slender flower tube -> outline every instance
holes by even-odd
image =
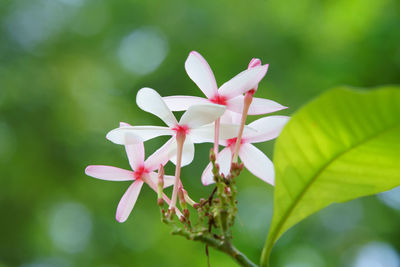
[[[249,110],[250,107],[253,100],[253,96],[256,91],[258,88],[258,83],[254,88],[246,92],[243,101],[243,109],[241,113],[241,120],[239,132],[237,138],[236,144],[232,161],[237,164],[237,160],[243,132],[244,127]],[[250,62],[248,66],[248,70],[249,69],[255,68],[261,65],[261,60],[257,59],[258,58],[253,58]]]
[[[250,106],[252,102],[254,92],[256,91],[252,90],[248,92],[246,92],[244,99],[244,103],[241,119],[240,127],[236,141],[237,139],[234,151],[233,159],[232,161],[233,163],[237,163],[238,154],[240,146],[244,128],[248,112]]]
[[[116,167],[100,165],[90,165],[85,170],[86,174],[95,178],[112,181],[133,181],[133,182],[121,199],[118,205],[116,215],[116,220],[119,222],[123,222],[127,219],[135,204],[142,187],[143,183],[147,184],[157,193],[158,174],[154,172],[161,165],[165,165],[169,159],[169,145],[164,145],[145,160],[144,161],[145,154],[143,142],[133,144],[129,144],[125,146],[130,165],[133,171],[124,170]],[[163,186],[166,187],[170,186],[175,183],[175,176],[163,175]],[[172,201],[164,194],[162,194],[162,197],[168,204]],[[125,123],[120,123],[121,127],[126,127],[130,125]],[[181,216],[181,214],[178,210],[176,215]]]
[[[182,190],[183,187],[180,179],[181,167],[182,159],[183,145],[185,141],[186,135],[184,132],[179,132],[176,134],[177,148],[177,158],[175,172],[175,176],[176,180],[174,184],[172,196],[171,198],[172,200],[170,204],[170,209],[174,209],[176,208],[177,196],[179,190]]]
[[[275,175],[272,161],[262,152],[252,144],[271,140],[279,136],[282,129],[289,119],[287,116],[269,116],[257,120],[249,124],[248,126],[258,131],[256,132],[244,132],[240,144],[238,151],[238,155],[246,168],[257,177],[274,186],[274,177]],[[225,148],[221,150],[219,156],[216,161],[220,168],[220,172],[225,175],[228,175],[230,171],[233,155],[236,149],[237,138],[233,138],[226,141],[221,141],[220,144],[225,146]],[[202,184],[207,185],[214,183],[212,171],[212,165],[210,162],[202,173]],[[239,123],[241,119],[239,113],[235,116],[231,116],[234,123]]]
[[[219,138],[220,122],[220,118],[219,118],[215,121],[214,126],[215,124],[214,135],[214,152],[217,157],[219,150]]]

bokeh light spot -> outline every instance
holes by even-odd
[[[148,27],[144,27],[136,30],[123,38],[118,49],[118,57],[121,64],[126,70],[139,75],[147,74],[155,70],[162,62],[165,58],[168,51],[168,44],[166,39],[160,31],[154,28]]]
[[[388,206],[394,209],[399,210],[400,210],[400,186],[389,191],[379,194],[378,193],[378,198],[384,203]]]
[[[357,267],[400,267],[400,261],[399,257],[397,253],[392,246],[386,243],[380,242],[371,242],[360,249],[358,253],[355,261],[352,266]]]
[[[19,44],[23,48],[27,50],[32,50],[36,47],[61,31],[65,25],[69,23],[70,20],[75,13],[78,6],[76,5],[71,5],[72,1],[77,3],[81,0],[65,0],[61,1],[45,0],[33,0],[31,1],[15,1],[10,13],[5,18],[4,25],[13,40]]]
[[[76,253],[82,251],[87,245],[91,236],[92,228],[92,219],[87,209],[79,203],[67,202],[66,203],[62,203],[55,206],[52,211],[49,218],[49,234],[55,246],[63,251],[70,253]]]

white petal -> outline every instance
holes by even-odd
[[[132,210],[135,204],[143,184],[143,181],[139,180],[136,180],[127,190],[121,199],[118,205],[116,215],[116,220],[121,223],[125,221],[128,217]]]
[[[97,165],[89,165],[85,170],[86,175],[96,178],[104,180],[115,181],[125,181],[134,180],[134,175],[132,171],[130,171],[115,167],[111,166]]]
[[[143,88],[138,91],[136,99],[137,104],[142,110],[146,111],[155,115],[165,122],[169,126],[175,126],[177,123],[176,119],[169,108],[167,106],[163,99],[154,89],[148,88]]]
[[[153,184],[149,186],[156,192],[157,192],[158,188],[158,173],[154,172],[150,172],[149,174],[148,172],[148,177],[151,181],[152,183]],[[166,188],[174,184],[175,180],[175,176],[165,175],[164,176],[164,188]],[[155,186],[153,189],[153,185]]]
[[[174,184],[176,179],[175,180],[175,176],[168,175],[164,175],[164,188],[171,186]]]
[[[215,121],[218,118],[223,115],[226,108],[224,106],[210,103],[210,104],[195,105],[190,107],[182,116],[179,123],[181,125],[187,125],[191,129],[197,128],[203,125],[205,125]]]
[[[214,132],[215,128],[214,124],[209,124],[203,126],[199,128],[193,129],[189,132],[189,136],[194,143],[214,143]],[[220,126],[219,139],[220,137],[220,144],[225,145],[224,140],[230,139],[236,137],[237,137],[239,131],[240,125],[234,124],[225,124],[221,123]],[[245,126],[243,135],[248,135],[252,133],[257,133],[257,131],[249,127]]]
[[[262,142],[274,139],[274,138],[278,137],[281,131],[288,121],[289,121],[290,117],[286,116],[269,116],[257,120],[249,124],[248,126],[258,131],[256,132],[249,132],[244,135],[245,140],[249,143],[253,143]]]
[[[195,143],[213,143],[214,141],[214,133],[215,127],[214,123],[210,123],[212,124],[205,125],[201,127],[190,130],[189,134],[188,135],[194,144]]]
[[[220,118],[220,123],[232,123],[232,117],[231,115],[233,112],[227,109],[226,109],[224,113]]]
[[[285,109],[288,107],[283,106],[276,102],[268,99],[258,98],[253,98],[253,99],[248,112],[249,115],[258,115],[270,113]],[[227,109],[241,114],[243,111],[244,100],[244,96],[242,95],[228,100],[227,103]]]
[[[269,184],[274,185],[274,180],[275,176],[274,167],[272,161],[263,153],[259,149],[254,146],[250,144],[242,144],[239,151],[239,156],[245,167],[253,174]]]
[[[220,174],[224,174],[226,177],[230,172],[231,164],[232,160],[232,156],[231,149],[227,147],[220,151],[217,157],[216,162],[219,166],[220,168]],[[207,165],[206,169],[203,172],[201,180],[204,185],[208,185],[214,183],[214,180],[212,172],[212,166],[211,162]]]
[[[205,98],[190,96],[166,96],[168,97],[163,97],[163,99],[170,110],[175,111],[182,111],[187,110],[190,106],[195,105],[209,103],[209,100]]]
[[[214,180],[212,172],[212,164],[210,161],[204,170],[201,177],[202,184],[206,186],[211,184],[214,183]]]
[[[193,161],[195,149],[194,146],[194,144],[188,136],[187,135],[185,142],[183,146],[182,159],[181,165],[182,167],[187,165],[191,163]],[[170,157],[170,161],[176,165],[177,155],[177,147],[176,140],[173,141],[171,145],[172,147],[169,157]]]
[[[171,145],[173,144],[175,145],[177,144],[172,142],[175,140],[175,137],[170,138],[165,144],[148,157],[144,164],[147,169],[151,171],[156,170],[162,165],[164,166],[169,160],[170,154],[171,149],[172,149]]]
[[[220,151],[216,160],[216,163],[218,163],[220,168],[220,173],[224,174],[225,176],[229,174],[230,172],[232,160],[232,152],[230,148],[228,147],[227,147]]]
[[[237,137],[240,127],[240,125],[234,124],[221,124],[220,127],[220,139],[222,139],[223,140],[232,138]],[[246,127],[245,127],[243,132],[245,132],[242,134],[249,132],[247,131],[253,132],[255,131]]]
[[[268,69],[268,65],[262,65],[264,66],[259,66],[245,70],[221,86],[218,91],[219,94],[224,96],[229,99],[237,96],[257,87],[258,84],[265,75]]]
[[[218,88],[215,79],[214,75],[208,63],[198,52],[192,51],[189,55],[185,63],[185,68],[188,75],[196,84],[203,92],[208,98],[213,97],[216,93]]]
[[[228,106],[225,112],[221,118],[221,123],[230,124],[240,124],[241,120],[241,113],[236,112],[229,110],[229,108]]]
[[[153,126],[127,126],[114,129],[107,134],[106,138],[114,143],[123,145],[128,144],[133,144],[146,141],[159,136],[171,135],[175,132],[167,127]]]

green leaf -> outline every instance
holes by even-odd
[[[361,91],[348,88],[340,88],[329,91],[305,106],[294,115],[283,130],[276,144],[274,160],[276,171],[276,185],[274,195],[274,212],[269,235],[264,248],[261,260],[262,266],[268,266],[269,256],[274,244],[284,232],[297,223],[314,213],[335,202],[344,202],[363,196],[374,194],[391,189],[400,185],[400,87],[385,87],[377,90]]]

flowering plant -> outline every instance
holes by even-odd
[[[132,211],[144,182],[157,193],[157,203],[160,208],[161,220],[172,228],[172,234],[184,236],[188,239],[205,243],[207,254],[210,246],[229,255],[241,266],[257,266],[233,245],[231,228],[234,224],[237,212],[237,193],[236,180],[245,166],[254,175],[272,186],[276,184],[274,205],[274,214],[269,236],[262,255],[261,265],[267,267],[272,246],[285,231],[301,220],[332,203],[344,201],[390,189],[400,184],[398,173],[399,157],[394,157],[398,143],[389,138],[382,139],[381,132],[395,136],[399,133],[399,127],[393,128],[399,117],[384,120],[364,131],[369,115],[367,108],[370,103],[389,100],[400,101],[398,90],[382,89],[371,95],[365,95],[346,89],[334,90],[306,106],[290,119],[286,116],[267,116],[246,125],[247,116],[272,113],[287,108],[271,100],[253,97],[268,69],[268,65],[262,65],[259,59],[252,59],[246,69],[218,88],[212,70],[204,58],[198,52],[191,52],[185,63],[186,72],[207,98],[188,96],[170,96],[162,97],[153,89],[143,88],[138,91],[136,101],[140,108],[159,117],[167,126],[134,126],[124,123],[107,133],[107,139],[117,144],[124,145],[132,171],[109,166],[93,165],[86,167],[86,174],[99,179],[117,181],[133,181],[118,205],[116,219],[123,223]],[[196,143],[213,143],[210,153],[210,161],[199,178],[205,186],[213,184],[214,189],[210,195],[196,201],[191,198],[181,178],[181,168],[191,163],[194,157]],[[386,170],[390,170],[381,175],[385,180],[372,179],[370,153],[387,157]],[[252,144],[271,140],[278,137],[283,129],[275,150],[275,166],[267,156]],[[144,142],[160,136],[172,136],[165,144],[145,160]],[[357,105],[363,114],[349,114],[347,118],[337,117],[338,106],[347,101],[348,106]],[[386,144],[391,143],[391,148],[371,147],[369,141],[375,139]],[[165,175],[164,166],[171,161],[175,166],[175,175]],[[170,198],[164,192],[164,187],[174,186]],[[352,165],[347,162],[352,155],[357,157],[358,163]],[[178,122],[173,111],[185,111]],[[333,124],[327,124],[322,113],[329,114]],[[345,121],[352,116],[359,116],[351,124]],[[377,169],[383,161],[372,163]],[[342,177],[358,181],[350,183]],[[389,114],[384,109],[379,115]],[[386,109],[383,104],[377,108]],[[275,170],[278,176],[275,182]],[[369,173],[365,170],[369,165]],[[399,114],[397,108],[394,113]]]

